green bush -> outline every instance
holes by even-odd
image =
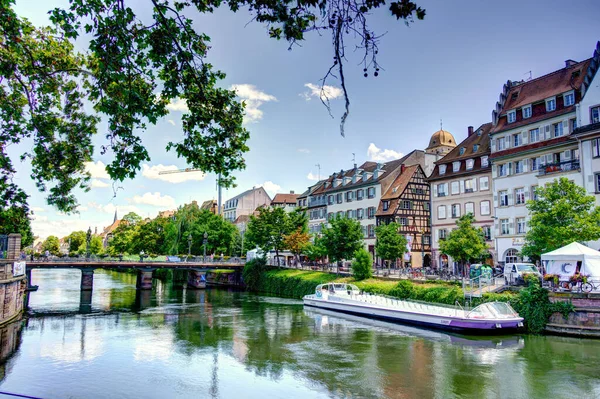
[[[261,281],[266,270],[266,258],[255,258],[245,264],[244,268],[242,272],[242,277],[245,284],[248,290],[255,291],[260,291]]]
[[[411,298],[414,292],[414,284],[407,280],[401,280],[389,293],[390,295],[401,299],[407,299]]]
[[[362,248],[355,252],[355,258],[352,263],[352,271],[353,277],[357,280],[363,280],[372,277],[372,267],[373,261],[371,255],[368,251]]]

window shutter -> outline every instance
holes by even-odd
[[[496,143],[495,139],[491,139],[491,152],[495,152],[496,150]]]
[[[512,193],[508,193],[507,198],[508,196],[508,205],[513,205],[513,195]]]
[[[474,192],[478,191],[477,190],[477,184],[478,186],[477,181],[479,179],[474,178],[470,180],[472,181],[472,187]]]
[[[524,144],[528,144],[528,132],[526,131],[524,131],[520,134],[522,134],[522,143]]]
[[[510,137],[511,136],[507,135],[504,137],[505,141],[505,147],[506,149],[510,148]]]
[[[493,204],[494,208],[497,208],[498,206],[498,197],[499,196],[495,195],[493,197]]]
[[[553,163],[553,154],[547,154],[545,155],[546,159],[546,164],[549,164]]]
[[[510,163],[507,163],[507,176],[514,174],[512,172],[512,162],[508,162]]]
[[[497,176],[497,169],[496,165],[492,165],[492,178],[496,178]]]
[[[464,194],[465,190],[464,180],[460,180],[459,183],[459,192]]]
[[[433,193],[434,197],[437,197],[437,184],[434,183],[433,186]]]
[[[570,160],[571,158],[571,150],[567,150],[565,151],[564,152],[564,159],[566,160]]]
[[[567,119],[562,121],[563,129],[563,135],[568,135],[569,133],[569,120]]]
[[[521,161],[523,166],[522,169],[523,172],[528,172],[529,167],[529,163],[527,159]]]
[[[530,198],[530,194],[529,189],[530,188],[526,187],[524,189],[524,194],[525,200],[528,200]]]
[[[513,218],[509,218],[509,234],[514,234],[514,220]]]
[[[544,137],[546,140],[550,139],[552,135],[551,134],[551,126],[548,124],[543,126],[544,132]]]

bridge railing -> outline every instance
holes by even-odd
[[[31,263],[44,263],[48,262],[59,263],[81,263],[90,262],[105,263],[109,264],[113,263],[117,263],[121,264],[126,263],[206,263],[224,264],[222,263],[237,264],[235,263],[243,264],[246,262],[246,258],[234,257],[228,257],[192,256],[188,257],[162,256],[150,259],[146,256],[134,258],[128,257],[101,257],[93,256],[87,257],[83,256],[79,257],[67,257],[52,256],[48,257],[28,258],[27,261]]]

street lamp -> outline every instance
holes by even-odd
[[[422,259],[422,267],[426,266],[425,265],[424,258],[424,237],[425,229],[422,229],[421,232],[422,238],[421,236]]]
[[[192,237],[191,232],[188,237],[188,259],[191,255],[191,249],[192,241]]]
[[[91,231],[91,227],[89,227],[86,236],[86,258],[89,258],[90,256],[90,250],[91,236],[92,232]]]
[[[204,238],[203,242],[204,248],[204,258],[206,258],[206,248],[207,244],[208,234],[206,231],[203,236]]]

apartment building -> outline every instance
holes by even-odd
[[[582,99],[582,85],[593,59],[589,59],[581,62],[567,60],[564,67],[546,75],[527,81],[509,81],[505,84],[493,114],[493,127],[490,133],[492,174],[495,216],[494,231],[499,264],[521,261],[519,253],[523,245],[529,216],[526,206],[526,200],[535,199],[535,188],[564,176],[578,184],[583,183],[580,171],[579,145],[571,135],[577,126],[576,106]]]
[[[280,193],[276,194],[271,202],[271,207],[278,207],[283,208],[286,212],[290,212],[294,210],[297,206],[297,199],[299,195],[294,193],[295,192],[291,190],[289,194]]]
[[[437,162],[434,170],[427,180],[431,185],[433,193],[431,200],[432,260],[432,266],[436,268],[449,268],[457,273],[457,263],[448,255],[440,252],[440,244],[456,226],[456,220],[465,214],[472,213],[475,219],[474,226],[482,228],[486,242],[490,248],[490,258],[495,261],[495,247],[493,239],[493,228],[494,224],[492,203],[493,197],[491,186],[492,178],[489,158],[490,154],[490,142],[489,133],[492,127],[492,123],[486,123],[475,129],[469,125],[466,138],[439,161]]]
[[[223,209],[223,215],[224,219],[234,223],[239,216],[245,215],[249,216],[260,206],[269,206],[271,203],[271,199],[263,187],[255,187],[225,201]]]

